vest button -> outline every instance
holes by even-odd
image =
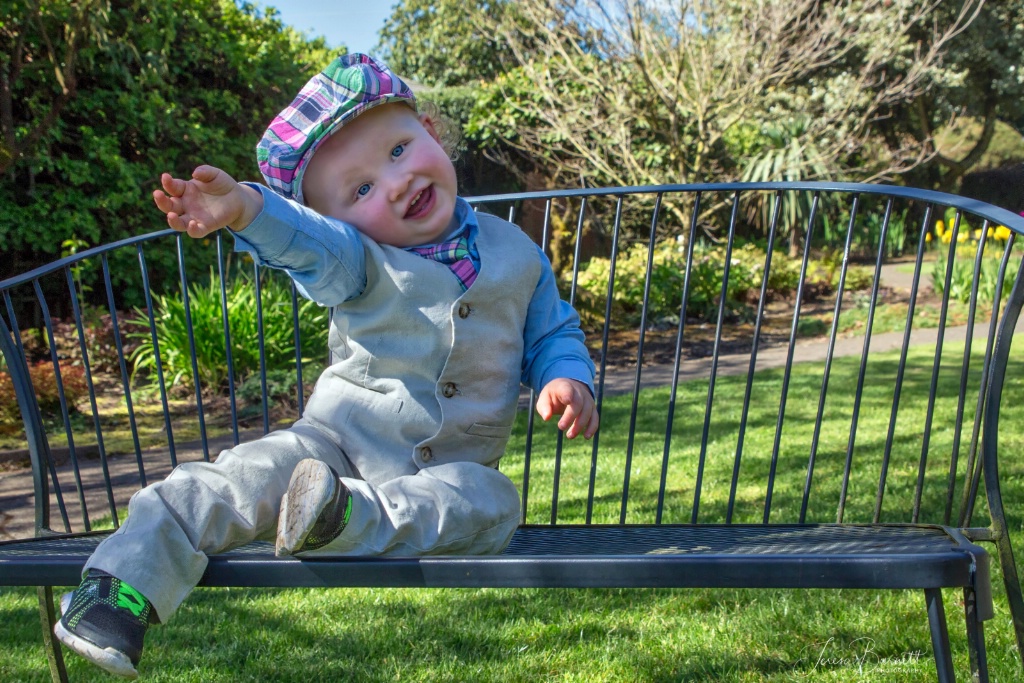
[[[420,450],[420,457],[423,462],[429,462],[433,459],[432,450],[428,447],[422,447]]]
[[[447,398],[451,398],[458,392],[456,383],[448,382],[443,385],[442,390],[442,395]]]
[[[471,307],[466,303],[462,303],[459,307],[458,312],[459,317],[465,320],[469,316],[471,311]]]

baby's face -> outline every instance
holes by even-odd
[[[319,147],[310,161],[302,182],[303,194],[307,205],[319,213],[336,218],[350,224],[379,243],[401,247],[417,246],[434,242],[446,235],[454,216],[457,186],[454,168],[443,148],[430,118],[416,113],[404,103],[389,103],[369,110],[348,123]]]

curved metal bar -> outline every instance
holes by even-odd
[[[172,467],[177,467],[177,456],[172,422],[170,418],[170,414],[166,383],[161,359],[159,341],[156,326],[153,301],[144,251],[141,244],[136,245],[141,274],[151,341],[153,345],[153,350],[164,423],[164,427],[167,437],[169,459]]]
[[[949,525],[952,517],[952,509],[957,481],[957,473],[962,430],[967,397],[972,347],[979,290],[979,282],[989,225],[988,221],[983,221],[981,236],[976,251],[973,273],[966,333],[953,435],[953,442],[951,450],[946,499],[943,520],[943,524]],[[998,308],[998,299],[995,299],[994,310]],[[970,479],[970,471],[968,470],[968,488]],[[983,384],[979,397],[983,396]]]
[[[606,295],[601,347],[595,390],[595,402],[597,414],[600,415],[603,404],[607,366],[607,354],[610,332],[614,287],[623,204],[623,198],[619,197],[616,202],[615,214],[611,242],[608,282]],[[588,484],[588,494],[585,524],[592,524],[600,438],[600,429],[592,437],[591,461]],[[661,507],[659,503],[659,519]]]
[[[580,203],[575,234],[575,247],[573,261],[573,268],[570,287],[569,304],[574,306],[579,270],[580,250],[582,241],[581,237],[587,208],[587,200],[585,196]],[[557,523],[557,516],[565,435],[562,430],[558,430],[556,437],[555,460],[552,493],[551,524]],[[513,205],[509,212],[509,222],[513,222],[515,217]]]
[[[267,434],[270,430],[266,353],[264,320],[262,302],[261,268],[259,264],[254,262],[254,282],[256,302],[257,332],[262,403],[263,434]]]
[[[112,329],[125,402],[137,463],[141,486],[146,487],[146,479],[142,456],[142,451],[132,397],[129,374],[127,368],[110,274],[109,264],[105,254],[101,256],[101,261],[109,313],[111,317]]]
[[[776,422],[771,457],[771,466],[773,470],[777,467],[780,453],[783,425],[788,399],[788,392],[791,379],[801,306],[809,264],[813,229],[819,208],[821,198],[819,193],[814,193],[804,239],[804,248],[794,305],[794,309],[787,349],[787,354],[780,397],[780,404]],[[805,522],[809,503],[807,494],[810,482],[810,468],[805,486],[805,494],[802,499],[799,520],[801,524]],[[770,518],[772,490],[770,485],[766,492],[766,499],[762,521],[767,524]]]
[[[85,530],[89,531],[91,527],[86,503],[75,441],[70,421],[69,408],[53,333],[53,324],[48,305],[44,296],[38,280],[32,282],[41,310],[46,331],[52,367],[54,374],[65,435],[68,441],[69,455],[75,480],[78,497],[82,512],[82,519]],[[60,490],[51,456],[49,460],[56,491]],[[29,381],[31,387],[31,377]]]
[[[625,459],[619,521],[623,525],[626,521],[629,489],[634,451],[637,414],[641,382],[643,354],[648,312],[648,305],[653,266],[653,261],[659,216],[661,210],[662,196],[658,194],[652,214],[650,231],[648,243],[648,257],[646,267],[643,304],[639,326],[639,336],[637,350],[631,413],[627,438],[626,459]]]
[[[186,272],[184,253],[184,244],[182,234],[177,233],[177,248],[180,283],[190,354],[191,365],[194,387],[202,448],[204,460],[210,462],[209,451],[205,420],[205,415],[201,383],[197,359],[197,349],[192,318],[189,290],[189,284]]]
[[[1003,389],[1013,336],[1024,302],[1024,259],[1022,259],[1015,282],[1007,301],[997,335],[993,356],[991,380],[986,390],[986,405],[982,441],[983,468],[986,485],[988,503],[1013,624],[1019,653],[1024,664],[1024,598],[1010,538],[1000,485],[998,456],[999,446],[999,416]]]
[[[928,404],[926,413],[913,507],[912,523],[917,523],[919,519],[933,425],[936,399],[948,312],[951,285],[955,259],[957,240],[961,222],[961,214],[957,212],[954,222],[947,259],[943,290],[942,305],[940,311],[931,378],[929,388]]]
[[[675,413],[678,396],[679,376],[681,368],[682,345],[685,331],[686,311],[690,290],[696,232],[702,193],[697,193],[694,200],[687,242],[687,250],[685,260],[685,269],[674,355],[672,381],[667,413],[665,440],[663,451],[656,517],[656,524],[662,523],[665,497],[667,489],[667,478]]]
[[[872,522],[876,523],[880,521],[885,490],[895,437],[896,425],[908,355],[922,268],[925,245],[931,222],[932,206],[928,205],[925,209],[919,239],[904,331],[894,390],[886,439],[883,454],[879,483]]]
[[[82,362],[91,408],[94,428],[101,465],[109,510],[115,527],[119,526],[119,519],[113,491],[99,411],[96,399],[96,393],[90,365],[88,349],[86,344],[81,311],[73,275],[70,268],[66,268],[65,272],[79,344],[79,349],[82,356]]]
[[[749,361],[740,422],[729,493],[726,517],[726,524],[732,523],[739,478],[742,454],[749,413],[762,325],[767,296],[769,279],[776,235],[783,197],[783,192],[776,192],[770,226],[757,310],[751,351]],[[769,472],[768,490],[772,488],[775,476],[774,465]]]
[[[814,431],[806,474],[802,505],[806,509],[809,499],[820,436],[838,331],[838,325],[840,316],[854,228],[861,198],[855,194],[852,199],[848,226],[844,248],[839,282],[837,286],[836,301],[834,309],[820,391]],[[837,522],[841,524],[844,511],[848,471],[844,476],[844,480],[837,511]]]
[[[30,281],[61,270],[66,267],[74,265],[89,258],[111,252],[125,246],[138,245],[170,235],[178,234],[175,230],[167,229],[132,237],[81,251],[75,254],[52,262],[13,277],[0,281],[0,290],[7,290]]]
[[[238,419],[237,400],[235,388],[236,373],[234,367],[231,331],[230,326],[223,252],[223,246],[222,231],[218,231],[216,239],[216,253],[222,317],[222,327],[224,335],[226,360],[228,373],[228,386],[232,433],[234,445],[238,445],[240,441],[238,425]]]
[[[526,439],[524,454],[524,462],[523,483],[521,501],[521,516],[523,524],[527,522],[531,468],[533,449],[533,440],[535,425],[535,404],[537,396],[537,391],[531,387],[527,409],[528,414],[527,418]],[[540,245],[543,250],[547,243],[551,216],[552,200],[546,200]],[[514,217],[514,210],[510,207],[509,214],[510,223]]]
[[[296,398],[298,410],[298,415],[301,417],[304,412],[304,394],[303,379],[302,356],[302,343],[300,327],[298,293],[294,280],[290,280],[290,287],[292,310],[293,316],[292,320],[293,328],[293,341],[295,349],[296,384]]]
[[[814,192],[834,192],[842,194],[881,195],[949,206],[969,212],[1024,235],[1024,217],[1007,210],[973,199],[941,192],[893,185],[822,181],[786,181],[782,182],[743,182],[653,185],[605,188],[592,188],[526,192],[496,195],[484,195],[466,198],[472,204],[481,204],[498,201],[513,201],[584,196],[594,197],[645,194],[651,195],[681,193],[739,192],[743,193],[760,190],[774,191],[783,190],[800,190]]]
[[[65,532],[70,532],[70,523],[57,480],[47,439],[40,417],[40,412],[23,353],[12,341],[12,333],[2,315],[0,315],[0,352],[4,357],[22,417],[32,470],[33,491],[35,503],[35,536],[50,530],[50,488],[46,473],[52,477]]]
[[[729,225],[726,250],[723,267],[723,278],[717,314],[711,368],[706,399],[701,445],[694,488],[694,499],[691,516],[691,524],[697,524],[707,454],[717,376],[721,350],[721,341],[728,295],[728,289],[735,235],[735,230],[740,200],[739,192],[734,193]],[[649,291],[645,290],[644,301],[648,300]]]
[[[880,234],[869,304],[869,309],[865,325],[864,338],[860,363],[858,370],[857,381],[847,447],[840,512],[841,520],[850,481],[851,470],[867,370],[872,332],[881,279],[881,270],[885,254],[885,245],[892,213],[893,199],[887,201]],[[851,221],[851,232],[853,226]]]
[[[980,482],[983,459],[977,457],[986,398],[991,379],[991,369],[994,345],[999,321],[999,306],[993,306],[992,316],[989,322],[989,328],[980,386],[982,387],[981,395],[977,403],[968,461],[966,469],[969,477],[969,486],[964,489],[964,498],[961,505],[961,516],[957,526],[964,527],[971,525]],[[1000,262],[993,300],[997,302],[1001,301],[1003,286],[1016,235],[1011,234],[1004,248],[1004,252]]]

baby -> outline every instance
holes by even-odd
[[[538,390],[537,411],[545,421],[555,415],[568,438],[593,436],[599,425],[593,394],[593,369],[575,311],[559,298],[550,264],[540,249],[517,227],[490,215],[478,214],[457,194],[456,172],[442,143],[443,121],[433,113],[419,112],[412,91],[386,67],[368,56],[352,54],[339,58],[306,84],[292,103],[268,127],[256,155],[267,186],[238,183],[220,169],[200,165],[187,180],[165,174],[153,198],[172,228],[199,238],[225,226],[235,233],[236,249],[249,252],[258,263],[285,270],[305,296],[334,310],[329,339],[333,363],[320,377],[302,417],[290,427],[222,452],[214,463],[186,463],[131,498],[128,520],[99,546],[86,565],[82,585],[62,599],[62,616],[54,631],[63,643],[112,673],[135,678],[148,624],[167,620],[201,578],[209,556],[256,540],[275,538],[278,555],[325,553],[340,555],[496,554],[506,547],[520,520],[519,495],[513,483],[496,469],[514,423],[521,382]]]

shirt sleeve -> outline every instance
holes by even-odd
[[[544,266],[529,307],[524,332],[525,349],[522,368],[522,382],[535,390],[540,390],[553,379],[562,378],[573,379],[586,384],[593,395],[595,367],[588,352],[577,312],[559,296],[553,272],[546,255],[537,247]]]
[[[261,192],[264,204],[263,209],[247,227],[235,234],[235,251],[249,253],[257,263],[286,271],[293,280],[302,295],[322,305],[330,307],[360,295],[366,286],[365,253],[361,236],[354,227],[332,218],[323,216],[297,203],[283,198],[260,184],[245,183]]]

